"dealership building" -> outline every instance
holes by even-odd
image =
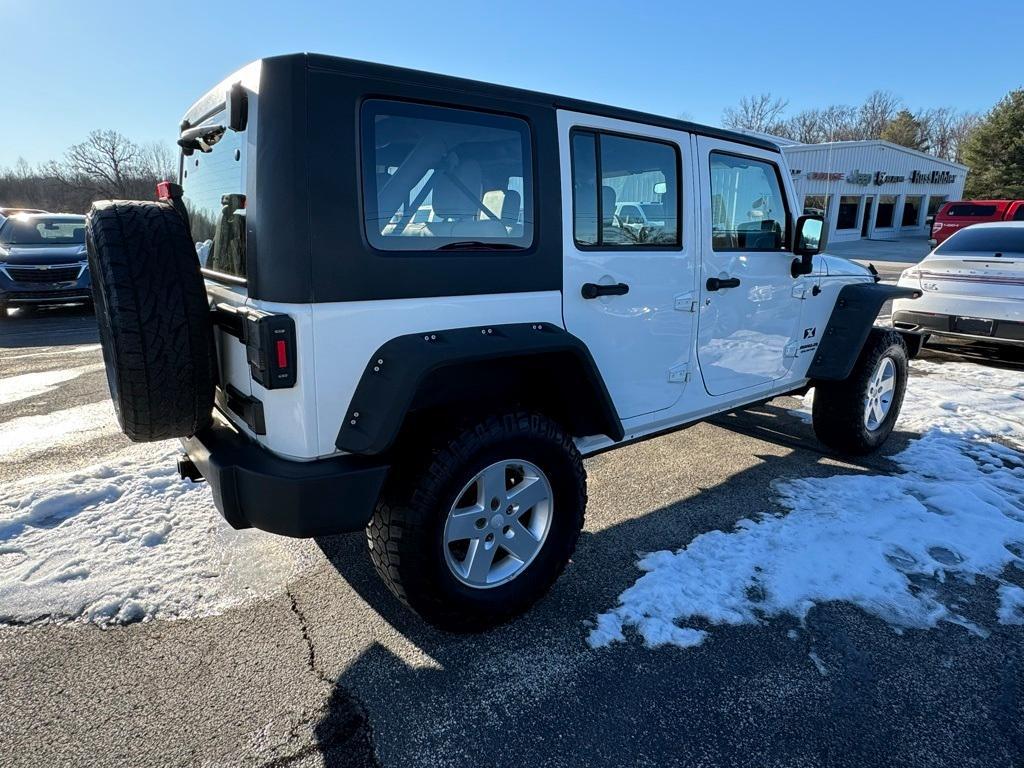
[[[882,140],[850,141],[815,144],[803,144],[772,136],[787,158],[795,188],[807,213],[820,213],[826,217],[830,243],[864,238],[881,239],[928,235],[926,217],[935,213],[945,201],[962,199],[966,170],[965,166]]]

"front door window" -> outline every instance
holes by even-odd
[[[800,300],[793,295],[794,280],[791,271],[793,255],[787,247],[792,219],[777,154],[740,147],[714,139],[702,137],[702,179],[707,237],[702,245],[701,299],[698,322],[698,356],[705,387],[712,396],[766,385],[786,375],[794,359],[785,353],[797,334],[801,313]]]

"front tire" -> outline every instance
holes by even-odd
[[[814,431],[820,441],[838,452],[855,455],[866,455],[876,450],[889,438],[898,417],[904,396],[909,372],[907,347],[898,332],[873,328],[847,380],[835,382],[821,382],[816,384],[812,411]]]
[[[544,595],[568,563],[582,527],[586,500],[586,479],[581,457],[569,435],[556,423],[541,414],[517,411],[491,416],[457,434],[427,458],[420,471],[396,473],[396,480],[390,482],[367,530],[370,555],[377,571],[392,592],[431,624],[450,631],[477,631],[496,626],[527,610]]]

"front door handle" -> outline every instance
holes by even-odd
[[[738,287],[742,284],[739,278],[720,278],[712,277],[707,279],[706,288],[709,291],[717,291],[721,289]]]
[[[581,288],[581,296],[585,299],[593,299],[600,296],[623,295],[629,293],[629,286],[624,283],[620,283],[609,285],[603,285],[588,282],[583,284]]]

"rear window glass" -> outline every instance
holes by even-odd
[[[245,133],[225,130],[209,152],[195,151],[192,155],[183,157],[182,178],[183,200],[188,212],[198,259],[202,268],[216,273],[245,278],[247,270],[246,260],[245,193],[244,165]],[[222,114],[209,119],[211,124],[222,122],[225,118]]]
[[[996,206],[992,205],[964,204],[954,204],[946,211],[945,215],[952,217],[987,217],[994,216],[997,210]]]
[[[67,219],[30,219],[15,217],[6,220],[0,228],[0,244],[9,245],[80,245],[85,243],[85,224],[83,218]]]
[[[976,252],[981,253],[1005,253],[1024,254],[1024,228],[1003,226],[999,227],[981,227],[976,226],[963,229],[954,234],[935,249],[935,253],[942,255],[958,253]]]
[[[529,125],[522,119],[466,110],[370,99],[362,108],[363,197],[366,232],[370,243],[377,249],[393,251],[468,250],[511,250],[528,248],[533,242],[533,199]]]

